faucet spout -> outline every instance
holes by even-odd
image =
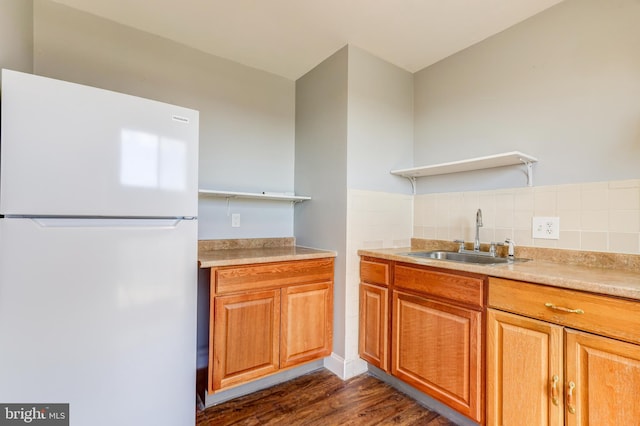
[[[476,215],[476,222],[474,246],[474,251],[480,251],[479,229],[479,228],[483,226],[482,216],[482,212],[481,209],[478,209]]]

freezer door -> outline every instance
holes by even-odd
[[[44,221],[0,218],[0,402],[5,403],[70,403],[70,424],[103,426],[124,425],[193,425],[195,412],[197,247],[196,220],[158,223],[139,221]]]
[[[137,97],[14,71],[2,70],[2,107],[0,171],[0,213],[8,215],[163,217],[197,216],[197,179],[199,115],[197,111]]]

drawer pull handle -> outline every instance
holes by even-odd
[[[556,406],[558,406],[559,399],[558,396],[558,385],[559,379],[558,375],[554,375],[552,379],[551,396],[552,394],[552,403]]]
[[[567,401],[568,409],[569,413],[574,414],[576,413],[576,410],[575,405],[573,401],[574,397],[573,393],[576,386],[574,382],[571,381],[569,384],[569,388],[567,396]]]
[[[584,314],[584,310],[580,309],[572,309],[560,306],[555,305],[551,303],[547,302],[546,304],[545,302],[545,307],[547,307],[551,309],[558,310],[563,312],[580,314]]]

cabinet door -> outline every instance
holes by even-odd
[[[282,336],[280,344],[280,362],[281,368],[288,367],[315,359],[330,355],[332,350],[333,298],[333,286],[331,281],[322,283],[288,287],[282,289]]]
[[[212,391],[237,385],[264,375],[269,374],[277,370],[279,366],[279,349],[278,345],[280,334],[280,290],[273,290],[228,296],[219,296],[214,298],[213,332],[213,355],[209,366],[213,366],[212,377]]]
[[[637,397],[640,390],[640,346],[590,334],[566,329],[566,382],[565,386],[567,411],[566,415],[567,425],[596,425],[637,426],[640,418],[640,402]]]
[[[532,319],[489,309],[487,315],[487,425],[505,425],[563,425],[563,331],[562,327]]]
[[[399,292],[393,292],[392,361],[392,374],[463,414],[479,422],[483,420],[482,349],[481,338],[481,312],[458,307]]]
[[[388,360],[388,305],[389,301],[388,296],[388,289],[383,287],[361,283],[360,288],[359,346],[360,357],[371,364],[385,371],[389,371]]]

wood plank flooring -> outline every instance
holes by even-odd
[[[364,373],[345,382],[327,370],[319,370],[267,389],[214,406],[198,413],[196,419],[197,426],[254,425],[280,425],[321,426],[344,425],[387,425],[456,426],[452,422],[434,412],[429,411],[414,400],[374,377]]]

